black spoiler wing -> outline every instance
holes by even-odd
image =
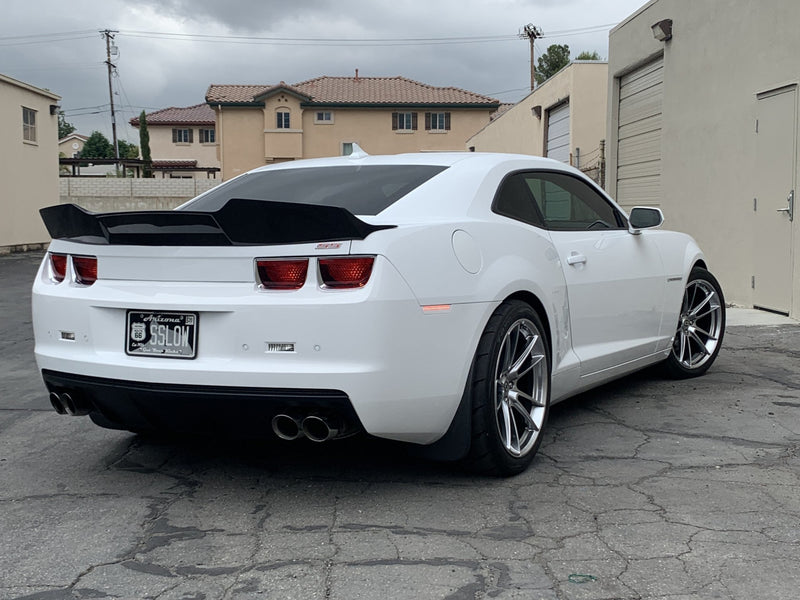
[[[371,225],[359,219],[344,208],[318,205],[242,199],[232,199],[216,212],[177,211],[171,210],[103,213],[93,213],[73,204],[57,205],[41,209],[40,214],[51,237],[96,244],[165,246],[185,246],[270,245],[335,241],[355,239],[362,240],[375,231],[396,227],[392,225]]]

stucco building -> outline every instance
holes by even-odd
[[[466,140],[485,125],[500,103],[496,99],[453,87],[436,87],[401,77],[359,77],[357,71],[354,77],[321,77],[291,85],[282,82],[276,85],[210,85],[205,100],[215,112],[220,161],[224,180],[259,166],[280,161],[349,154],[355,142],[370,154],[390,154],[421,151],[463,151]]]
[[[40,208],[59,203],[58,162],[58,122],[57,115],[59,96],[47,90],[41,89],[0,74],[0,173],[3,189],[0,197],[0,253],[33,244],[40,244],[50,241],[38,212]]]
[[[217,149],[216,128],[214,111],[205,103],[186,107],[170,107],[146,114],[154,176],[164,178],[215,177],[220,166]],[[130,120],[130,124],[138,129],[140,124],[138,116]]]
[[[730,0],[726,2],[687,2],[683,0],[651,0],[610,32],[607,153],[607,189],[623,206],[650,205],[664,209],[667,227],[692,233],[706,252],[711,268],[721,281],[728,301],[747,306],[755,306],[800,317],[800,216],[797,211],[798,151],[798,86],[800,82],[800,39],[794,30],[800,21],[800,2]]]
[[[60,158],[63,154],[63,158],[78,158],[79,154],[88,138],[89,137],[79,134],[74,132],[58,140],[58,148]]]
[[[586,170],[596,177],[601,155],[601,142],[606,136],[606,105],[608,78],[608,64],[602,61],[574,61],[549,78],[522,100],[493,120],[466,142],[467,147],[476,151],[510,152],[550,157]]]

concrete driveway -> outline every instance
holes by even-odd
[[[731,326],[717,363],[704,378],[676,383],[650,370],[555,406],[540,453],[527,473],[511,479],[477,478],[454,467],[412,459],[394,445],[362,440],[323,445],[149,439],[98,428],[86,418],[59,417],[50,409],[33,359],[28,292],[40,254],[0,256],[0,598],[317,599],[433,598],[566,599],[797,599],[800,565],[800,327],[784,318],[771,325]],[[733,311],[732,323],[743,321],[747,313]]]

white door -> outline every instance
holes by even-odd
[[[754,231],[755,245],[753,291],[754,305],[758,307],[789,314],[792,303],[792,216],[789,209],[797,206],[795,172],[797,127],[796,122],[797,86],[790,86],[758,95],[757,102],[754,218]]]
[[[647,234],[635,235],[629,233],[624,219],[618,210],[599,193],[580,179],[565,174],[533,172],[524,175],[558,254],[566,280],[573,350],[580,360],[582,378],[652,355],[658,347],[666,279],[660,253]]]
[[[570,106],[568,100],[552,108],[547,111],[548,118],[546,156],[568,164],[570,163]]]

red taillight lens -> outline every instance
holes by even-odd
[[[319,259],[319,269],[322,282],[325,287],[332,288],[357,288],[365,286],[370,277],[375,257],[338,257],[332,258]]]
[[[52,280],[58,283],[62,282],[66,278],[67,262],[67,255],[50,253],[49,255],[50,267],[50,276]]]
[[[97,279],[97,258],[93,256],[73,256],[72,259],[73,265],[75,272],[76,282],[82,285],[92,285]]]
[[[256,264],[259,281],[262,287],[266,289],[287,290],[292,290],[301,288],[306,280],[308,265],[308,258],[300,259],[257,259]]]

